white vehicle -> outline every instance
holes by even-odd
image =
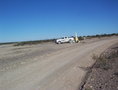
[[[75,42],[74,37],[62,37],[64,38],[57,39],[56,42],[58,44],[65,43],[69,43],[67,42],[71,43],[74,43]]]

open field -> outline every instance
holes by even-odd
[[[13,44],[7,45],[1,45],[0,48],[0,90],[78,90],[81,83],[87,71],[83,68],[89,67],[95,62],[92,58],[93,54],[97,54],[98,55],[112,45],[118,42],[118,36],[114,36],[112,37],[96,38],[92,39],[88,39],[84,40],[80,43],[74,44],[64,44],[58,45],[54,43],[51,42],[34,45],[17,46],[13,46]]]

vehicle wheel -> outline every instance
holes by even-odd
[[[61,44],[61,41],[59,41],[58,44]]]
[[[68,42],[72,44],[74,42],[71,40]]]

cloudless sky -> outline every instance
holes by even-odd
[[[19,41],[34,40],[47,39],[60,37],[65,36],[72,36],[76,31],[78,34],[78,36],[83,35],[92,35],[96,34],[113,33],[118,33],[118,0],[0,0],[0,42],[8,42]]]

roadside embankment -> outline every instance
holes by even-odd
[[[118,43],[116,44],[115,44],[102,53],[100,56],[95,55],[94,54],[93,59],[97,61],[96,62],[90,69],[89,67],[88,73],[87,73],[85,78],[81,86],[80,90],[118,90]]]

